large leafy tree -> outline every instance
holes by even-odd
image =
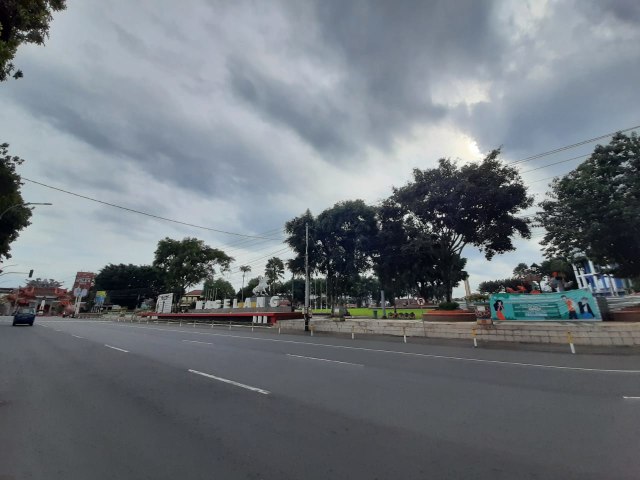
[[[31,210],[25,206],[21,191],[22,184],[20,175],[17,172],[16,167],[22,164],[24,160],[19,157],[10,155],[8,150],[9,146],[6,142],[0,145],[0,261],[2,257],[10,258],[10,244],[17,239],[20,231],[30,225]]]
[[[233,299],[235,295],[235,290],[232,284],[225,279],[221,278],[212,279],[208,278],[205,282],[203,287],[206,299]]]
[[[27,287],[44,288],[58,288],[62,286],[61,282],[54,279],[36,278],[37,279],[32,279],[28,281],[26,285]]]
[[[347,293],[350,297],[355,299],[358,306],[362,306],[366,304],[369,299],[377,300],[379,297],[381,285],[377,277],[369,275],[369,276],[362,275],[357,277],[350,287]]]
[[[437,168],[423,170],[415,169],[413,181],[400,188],[395,188],[387,203],[389,208],[396,208],[403,223],[409,226],[415,238],[420,238],[420,248],[427,250],[433,261],[435,278],[440,279],[447,301],[451,299],[452,289],[463,277],[464,259],[460,256],[466,245],[473,245],[480,249],[489,260],[496,254],[514,250],[512,239],[516,234],[530,239],[529,220],[516,216],[519,212],[531,206],[533,202],[518,172],[514,167],[506,165],[499,160],[500,150],[493,150],[483,161],[459,166],[448,159],[441,159]]]
[[[351,283],[372,266],[371,256],[377,231],[376,214],[375,208],[367,205],[361,200],[340,202],[325,210],[315,218],[309,212],[286,223],[285,228],[288,235],[287,242],[297,255],[288,265],[296,273],[304,273],[305,237],[305,224],[309,224],[309,258],[310,270],[319,272],[327,276],[329,296],[333,305],[338,301],[338,297],[346,293]]]
[[[279,280],[284,277],[284,273],[285,269],[284,262],[280,258],[276,257],[272,257],[267,261],[265,269],[265,275],[270,285],[270,289],[273,294],[274,290],[273,285]]]
[[[417,293],[425,299],[439,301],[446,298],[448,281],[453,287],[467,276],[464,267],[467,261],[458,255],[442,248],[437,236],[417,223],[414,217],[408,213],[405,207],[393,197],[382,202],[378,210],[379,228],[374,257],[374,269],[379,278],[382,286],[390,299],[406,293],[411,294]]]
[[[242,286],[240,292],[242,292],[244,291],[244,287],[245,275],[250,272],[252,271],[251,266],[247,265],[243,265],[239,267],[239,269],[242,273]]]
[[[131,308],[135,308],[143,298],[155,297],[166,289],[165,284],[164,273],[159,269],[153,266],[147,265],[119,264],[108,264],[100,270],[95,279],[95,290],[105,290],[108,292],[109,300],[113,303]]]
[[[537,218],[547,232],[542,243],[548,257],[558,256],[572,258],[585,255],[597,264],[611,266],[618,275],[631,277],[640,276],[640,137],[634,133],[627,135],[618,132],[607,146],[598,145],[589,158],[569,174],[553,181],[547,199],[540,204],[542,211]]]
[[[173,292],[177,294],[177,298],[181,298],[189,287],[199,283],[208,278],[212,277],[216,271],[227,271],[233,259],[221,250],[213,248],[196,238],[185,238],[181,240],[175,240],[168,237],[158,242],[153,265],[163,271],[166,285]]]
[[[18,78],[23,77],[22,70],[16,70],[12,62],[18,48],[22,44],[28,43],[43,45],[49,34],[49,25],[53,17],[53,12],[63,10],[66,6],[66,0],[1,0],[0,5],[0,81],[6,81],[9,77]]]

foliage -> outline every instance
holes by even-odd
[[[427,300],[446,298],[445,275],[454,286],[467,276],[463,269],[467,261],[458,254],[452,254],[441,247],[435,235],[427,229],[421,228],[404,206],[392,197],[384,201],[378,209],[379,228],[374,257],[374,270],[381,281],[381,285],[390,298],[396,298],[402,295],[416,293]]]
[[[518,287],[524,287],[528,291],[532,289],[532,284],[519,278],[504,278],[506,279],[491,280],[482,282],[479,284],[478,291],[485,294],[489,294],[503,292],[506,288],[510,288],[514,290],[518,290]]]
[[[485,294],[479,293],[472,293],[467,299],[468,301],[473,302],[484,302],[488,300],[489,296]]]
[[[9,155],[8,150],[10,146],[6,143],[2,143],[0,149],[0,257],[11,258],[9,251],[11,243],[17,239],[20,231],[30,225],[31,210],[27,207],[21,206],[24,202],[20,189],[23,184],[20,175],[16,172],[16,167],[25,161],[19,157]]]
[[[293,294],[293,301],[294,305],[304,303],[305,285],[303,278],[296,278],[293,282],[294,289]],[[278,288],[274,291],[278,294],[286,297],[291,299],[291,279],[286,281],[278,284]]]
[[[286,223],[285,228],[288,235],[287,242],[296,254],[295,258],[289,262],[290,269],[296,273],[304,273],[305,237],[305,224],[309,225],[309,260],[310,270],[322,273],[327,277],[328,291],[332,303],[336,302],[339,295],[344,294],[355,280],[372,266],[371,255],[374,240],[377,233],[376,214],[375,208],[367,205],[361,200],[338,202],[332,207],[325,210],[315,219],[308,210],[300,217],[295,218]]]
[[[163,271],[166,286],[180,298],[184,295],[186,289],[213,276],[218,268],[222,271],[227,271],[233,259],[221,250],[210,247],[201,240],[194,238],[185,238],[181,241],[168,238],[159,241],[156,251],[153,265]]]
[[[618,132],[607,146],[597,145],[590,157],[573,171],[563,177],[553,181],[547,199],[540,204],[542,210],[537,219],[547,232],[543,241],[546,256],[551,257],[561,256],[571,259],[584,254],[596,264],[613,266],[617,275],[632,277],[640,275],[640,201],[640,137],[634,133],[627,135]]]
[[[44,288],[58,288],[62,286],[60,282],[54,279],[45,279],[37,278],[29,280],[26,284],[27,287]]]
[[[565,284],[565,287],[569,287],[577,284],[575,274],[571,263],[568,259],[556,257],[548,259],[542,262],[539,269],[541,276],[545,276],[551,278],[557,278],[562,279]]]
[[[209,278],[205,282],[203,287],[205,298],[210,299],[233,299],[235,296],[235,290],[232,284],[226,280],[222,278],[218,278],[214,280]]]
[[[513,273],[514,277],[519,278],[523,278],[528,274],[530,273],[529,266],[525,263],[520,263],[514,268]]]
[[[356,303],[360,306],[365,305],[370,299],[374,301],[379,298],[381,287],[380,281],[374,276],[364,276],[358,275],[357,277],[350,286],[346,293],[350,297],[356,300]]]
[[[447,302],[442,302],[438,305],[438,309],[441,310],[455,310],[459,308],[459,303],[454,301],[445,301]]]
[[[250,279],[243,289],[239,290],[238,293],[240,297],[241,300],[243,300],[252,296],[253,296],[252,290],[259,284],[259,281],[257,277]]]
[[[477,246],[489,260],[496,254],[513,250],[512,236],[518,234],[525,238],[530,238],[529,220],[515,216],[518,212],[532,205],[534,199],[527,195],[527,191],[517,170],[513,167],[502,164],[498,158],[500,151],[495,149],[482,162],[466,164],[460,167],[450,160],[441,159],[437,168],[424,170],[414,169],[413,181],[400,188],[394,188],[393,194],[383,205],[381,212],[382,229],[389,229],[390,237],[382,236],[381,242],[397,250],[381,249],[379,258],[385,263],[378,266],[378,273],[386,285],[390,264],[384,260],[395,254],[391,262],[401,262],[396,280],[406,284],[419,283],[420,294],[429,298],[445,298],[450,301],[453,287],[466,276],[463,270],[466,261],[460,255],[467,244]],[[412,262],[419,260],[425,264],[416,269],[419,273],[411,272]],[[422,279],[415,281],[420,274]]]
[[[49,25],[52,20],[52,12],[63,10],[66,6],[66,0],[2,0],[0,4],[0,81],[5,81],[11,76],[16,79],[23,76],[21,69],[16,71],[12,61],[20,44],[32,44],[43,45],[45,40],[49,35]]]
[[[283,261],[277,257],[272,257],[267,261],[265,269],[265,275],[270,285],[270,291],[273,292],[275,291],[273,287],[276,282],[280,279],[284,277],[284,271],[285,269]]]
[[[137,307],[140,301],[146,298],[155,297],[165,290],[165,282],[163,272],[157,268],[149,265],[117,264],[108,264],[100,270],[95,279],[95,290],[107,290],[110,303],[133,308]]]

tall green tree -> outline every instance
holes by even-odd
[[[61,282],[54,279],[38,278],[27,281],[26,285],[27,287],[44,288],[58,288],[62,286]]]
[[[499,149],[491,152],[483,161],[459,166],[448,159],[441,159],[437,168],[423,170],[415,169],[413,173],[414,179],[402,188],[395,188],[389,202],[422,240],[424,248],[428,246],[435,257],[447,301],[451,301],[452,289],[456,282],[463,278],[464,259],[460,256],[466,245],[473,245],[480,249],[489,261],[495,254],[514,250],[512,239],[516,234],[530,239],[529,220],[516,215],[533,204],[533,198],[527,194],[527,190],[516,168],[506,165],[499,161]]]
[[[62,10],[66,8],[66,0],[1,0],[0,5],[0,81],[6,81],[9,77],[18,78],[23,76],[22,70],[16,70],[13,61],[18,48],[22,44],[32,44],[43,45],[49,34],[49,26],[53,18],[53,12]]]
[[[596,264],[613,267],[614,273],[626,277],[640,276],[640,164],[640,137],[635,133],[627,135],[618,132],[607,146],[597,145],[589,158],[570,173],[552,182],[547,198],[540,205],[542,209],[537,221],[547,230],[543,242],[545,255],[550,258],[559,256],[571,259],[585,255]]]
[[[242,286],[240,292],[244,291],[244,289],[245,275],[250,272],[251,272],[251,266],[247,265],[243,265],[239,267],[239,269],[242,273]],[[243,298],[241,294],[241,296],[241,301]]]
[[[154,298],[165,290],[165,284],[164,273],[156,267],[148,265],[118,264],[108,264],[100,270],[95,279],[95,290],[104,290],[108,292],[108,297],[110,302],[129,308],[136,308],[144,298]]]
[[[280,258],[276,257],[272,257],[267,261],[265,269],[265,275],[268,280],[270,288],[270,292],[274,293],[273,285],[279,280],[284,277],[284,273],[285,269],[284,262]]]
[[[287,242],[297,255],[289,264],[294,273],[304,273],[305,237],[305,224],[309,226],[309,257],[310,271],[323,273],[327,278],[329,295],[332,305],[336,304],[340,296],[346,293],[351,283],[372,266],[371,256],[377,232],[376,210],[361,200],[338,202],[332,207],[325,210],[315,219],[308,210],[300,217],[295,218],[286,223],[285,228],[288,235]]]
[[[22,183],[16,167],[22,164],[24,160],[17,156],[11,156],[9,153],[9,146],[7,143],[0,144],[0,261],[2,257],[11,258],[10,251],[10,244],[17,239],[21,230],[30,225],[31,209],[25,206],[21,191]]]
[[[523,278],[530,273],[528,264],[521,262],[515,267],[513,271],[513,275],[517,278]]]
[[[428,301],[441,301],[446,298],[447,284],[456,285],[468,275],[464,270],[466,262],[460,255],[443,248],[436,235],[424,229],[397,199],[392,197],[382,202],[378,210],[379,229],[374,256],[374,269],[388,298],[396,298],[404,293],[417,294]]]
[[[153,265],[163,271],[167,287],[180,298],[184,295],[186,289],[201,282],[218,271],[227,271],[233,259],[221,250],[210,247],[201,240],[194,238],[185,238],[181,240],[175,240],[168,237],[158,242]]]
[[[205,293],[205,297],[209,299],[233,299],[235,296],[235,290],[232,284],[226,280],[222,278],[218,278],[214,279],[209,278],[205,281],[203,289]]]
[[[257,277],[250,279],[244,287],[240,290],[238,292],[239,295],[241,300],[252,297],[253,295],[253,290],[259,283],[258,277]]]

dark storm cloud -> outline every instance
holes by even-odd
[[[347,128],[349,121],[346,105],[342,109],[336,105],[329,94],[314,97],[296,86],[269,77],[248,63],[236,58],[229,63],[230,85],[234,93],[257,108],[268,120],[277,122],[293,130],[305,141],[328,158],[337,153],[341,154],[354,153],[358,145],[352,133]]]
[[[629,107],[640,102],[639,90],[632,86],[640,83],[640,67],[639,30],[628,25],[636,20],[640,3],[615,0],[606,2],[555,2],[535,32],[505,45],[506,55],[501,69],[495,72],[490,99],[470,108],[460,106],[452,116],[459,125],[477,139],[483,151],[504,144],[504,151],[513,157],[523,157],[582,140],[608,132],[633,126],[639,123],[636,110]],[[555,167],[552,171],[559,173],[567,171],[567,167]],[[546,157],[533,163],[542,164],[551,163]],[[508,62],[516,62],[518,67],[510,70]],[[571,152],[560,159],[580,154]]]
[[[268,75],[246,61],[235,59],[229,66],[231,88],[238,96],[251,105],[264,116],[293,130],[327,159],[340,162],[357,160],[350,154],[367,144],[387,149],[398,136],[403,136],[415,123],[431,123],[443,119],[447,111],[430,92],[440,75],[485,79],[500,56],[500,39],[492,24],[492,3],[469,0],[453,2],[402,1],[398,2],[320,1],[304,13],[295,8],[291,15],[299,45],[311,56],[327,64],[327,76],[337,71],[338,80],[333,89],[318,92],[301,77],[296,77],[295,59],[288,62],[290,66],[279,79]]]
[[[261,169],[264,165],[259,150],[225,127],[223,119],[216,118],[208,125],[198,125],[172,100],[168,92],[147,87],[142,83],[124,77],[96,78],[88,85],[69,72],[53,71],[42,72],[36,64],[28,66],[34,79],[40,76],[49,78],[47,88],[43,90],[39,83],[25,79],[14,92],[13,98],[33,115],[44,119],[58,129],[75,137],[108,155],[128,157],[145,171],[155,176],[159,180],[204,193],[222,196],[237,187],[249,169],[257,175],[262,174],[266,181],[255,187],[257,191],[268,187],[268,179],[274,177]]]

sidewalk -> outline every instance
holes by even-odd
[[[476,325],[476,322],[433,322],[417,320],[348,319],[344,321],[325,319],[311,319],[310,326],[317,332],[360,335],[385,335],[430,338],[435,339],[461,339],[472,341],[475,336],[479,342],[519,343],[561,345],[567,345],[570,340],[576,345],[601,346],[605,347],[618,346],[640,346],[640,323],[610,322],[514,322],[505,321],[487,326]],[[304,320],[284,320],[277,323],[283,330],[304,330]]]

